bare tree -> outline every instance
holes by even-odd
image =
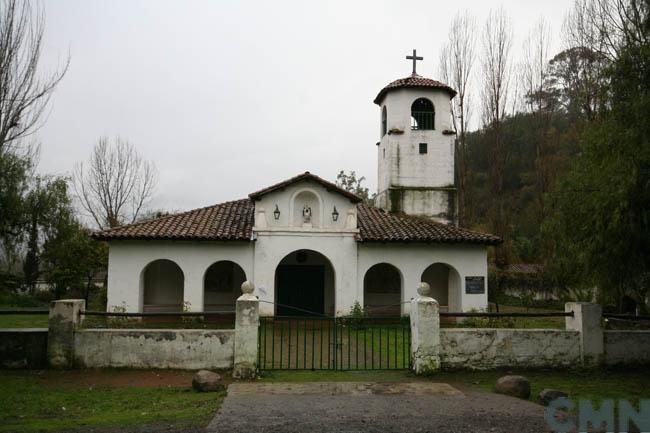
[[[523,47],[522,80],[526,107],[529,112],[541,111],[544,107],[545,103],[543,92],[547,77],[549,56],[549,46],[551,42],[551,31],[550,27],[542,17],[537,22],[531,30],[524,41]]]
[[[475,34],[476,20],[469,12],[465,11],[456,15],[450,28],[448,42],[441,51],[440,62],[441,73],[443,80],[457,91],[457,97],[451,100],[452,117],[454,128],[458,134],[455,144],[455,155],[458,178],[459,206],[459,223],[464,226],[470,218],[471,201],[469,185],[469,179],[470,173],[467,167],[467,129],[471,114],[471,83],[472,73],[475,56]]]
[[[503,8],[499,9],[490,11],[489,15],[485,24],[483,35],[483,51],[481,60],[484,84],[482,95],[483,124],[487,126],[500,123],[505,118],[512,67],[510,56],[512,44],[512,30],[510,20]]]
[[[127,141],[117,138],[112,145],[107,138],[101,137],[94,147],[87,167],[82,163],[76,164],[73,176],[73,183],[76,195],[82,206],[100,229],[112,228],[127,223],[131,223],[136,221],[140,213],[151,198],[157,182],[157,172],[154,164],[148,161],[144,161],[133,145]]]
[[[500,235],[505,237],[507,225],[503,198],[505,167],[508,156],[502,140],[502,124],[507,111],[510,84],[512,69],[510,54],[512,45],[512,30],[510,20],[503,8],[490,12],[484,27],[483,38],[483,50],[481,58],[484,85],[481,93],[482,103],[482,119],[490,148],[487,153],[489,157],[489,176],[492,195],[496,203],[489,218],[492,229]],[[498,254],[503,252],[505,248],[497,248],[497,262],[506,260]]]
[[[547,132],[550,124],[553,107],[545,91],[548,79],[549,46],[551,39],[551,29],[544,19],[540,18],[528,35],[524,42],[523,49],[523,61],[521,67],[521,80],[524,90],[525,107],[532,115],[536,130],[535,146],[536,156],[535,162],[537,186],[536,190],[539,212],[539,223],[543,220],[545,213],[545,204],[544,199],[549,183],[549,173],[547,143]]]
[[[650,11],[650,6],[646,0],[574,0],[573,7],[566,15],[563,30],[563,38],[567,48],[584,47],[601,54],[612,60],[617,59],[621,46],[640,46],[650,43],[648,33],[644,28],[647,16]]]
[[[33,7],[31,1],[7,0],[0,0],[0,155],[8,147],[38,130],[44,113],[54,89],[66,73],[69,63],[69,57],[62,68],[44,77],[38,77],[38,67],[41,53],[44,29],[44,12],[40,6]]]

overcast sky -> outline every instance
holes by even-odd
[[[47,122],[37,135],[42,147],[40,172],[69,175],[75,162],[86,159],[99,136],[120,136],[134,143],[144,157],[154,161],[161,176],[152,208],[183,210],[245,197],[251,192],[307,170],[333,181],[339,169],[354,170],[365,176],[372,191],[376,188],[376,146],[379,136],[379,108],[371,102],[386,83],[410,74],[411,64],[403,58],[415,47],[424,58],[418,68],[419,74],[438,79],[438,52],[447,37],[448,26],[457,10],[469,9],[482,22],[490,8],[505,7],[513,20],[516,52],[536,20],[542,16],[552,25],[556,52],[563,15],[572,3],[568,0],[456,1],[276,1],[61,1],[45,1],[46,31],[42,68],[50,71],[70,52],[71,66],[55,93]]]

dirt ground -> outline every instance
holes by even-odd
[[[380,433],[390,432],[401,433],[427,432],[446,433],[541,433],[550,431],[543,419],[544,408],[531,402],[501,395],[478,392],[462,392],[447,384],[418,382],[393,384],[324,382],[316,383],[238,383],[231,385],[224,403],[206,430],[210,433],[237,433],[253,432],[276,433],[349,433],[353,432]]]

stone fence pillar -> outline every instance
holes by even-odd
[[[243,294],[237,299],[236,304],[235,338],[234,351],[234,360],[233,377],[241,379],[247,379],[254,378],[257,373],[259,318],[259,301],[257,297],[253,295],[254,287],[253,282],[245,281],[241,287]]]
[[[79,313],[85,309],[85,300],[59,300],[50,302],[49,313],[49,324],[47,353],[49,365],[54,368],[69,368],[73,367],[74,359],[74,333],[76,328],[81,324],[83,316]]]
[[[428,283],[423,282],[417,288],[418,296],[411,301],[410,321],[411,331],[411,348],[413,367],[414,372],[419,375],[425,375],[430,374],[440,369],[440,331],[439,308],[438,302],[429,296],[430,292],[430,287]]]
[[[569,302],[565,304],[565,312],[573,312],[573,317],[565,317],[566,329],[580,332],[580,359],[582,364],[586,366],[597,366],[602,362],[604,354],[604,338],[602,324],[602,308],[599,304],[579,302]]]

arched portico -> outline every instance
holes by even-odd
[[[461,300],[461,281],[459,273],[452,266],[442,263],[434,263],[426,268],[421,277],[421,281],[428,283],[431,288],[431,297],[437,300],[443,311],[461,311],[460,298]]]
[[[243,268],[234,262],[225,260],[216,262],[209,266],[205,273],[203,282],[204,292],[204,311],[221,311],[234,312],[237,298],[241,295],[241,285],[246,279],[246,275]]]
[[[377,316],[398,316],[401,314],[402,286],[402,276],[399,270],[393,265],[386,263],[379,263],[370,267],[364,276],[363,284],[364,294],[364,310],[367,314]]]
[[[275,314],[279,316],[333,315],[335,306],[335,272],[330,260],[322,254],[312,250],[302,249],[290,253],[283,258],[275,269],[275,293],[276,305]]]
[[[141,274],[141,290],[143,302],[142,309],[145,312],[183,311],[184,279],[184,274],[180,267],[173,261],[166,259],[159,259],[148,264],[143,270]]]

